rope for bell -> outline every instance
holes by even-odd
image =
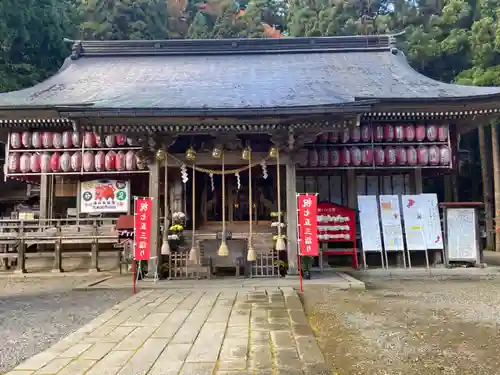
[[[276,152],[277,174],[277,197],[278,203],[277,201],[278,215],[278,237],[276,243],[276,251],[282,251],[286,250],[286,246],[283,239],[281,235],[282,216],[281,207],[281,190],[280,167],[280,152],[278,147]]]
[[[168,156],[166,154],[164,164],[165,171],[164,182],[164,221],[163,242],[161,252],[161,254],[170,255],[170,247],[168,241],[168,231],[169,225],[168,214],[169,208],[168,185]]]
[[[199,257],[195,240],[195,227],[196,213],[195,198],[196,194],[195,190],[195,180],[196,170],[193,166],[192,173],[192,228],[191,249],[189,255],[189,260],[195,263],[198,263],[198,259]]]
[[[224,154],[224,150],[222,150],[221,160],[222,164],[222,237],[221,244],[218,251],[218,255],[221,256],[228,256],[228,248],[226,242],[226,234],[225,227],[226,229],[225,220],[225,169]]]
[[[252,173],[251,162],[252,164],[251,155],[251,151],[250,149],[249,160],[249,168],[248,172],[249,180],[249,194],[248,192],[249,198],[249,229],[248,246],[247,261],[256,261],[256,256],[255,250],[253,247],[253,242],[252,238],[253,234],[253,208],[252,185]]]

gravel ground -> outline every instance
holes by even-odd
[[[385,281],[375,282],[365,291],[336,291],[323,286],[310,286],[305,290],[304,297],[307,312],[329,365],[337,371],[337,375],[412,375],[416,374],[431,375],[495,375],[500,374],[500,280],[466,281],[430,281]]]
[[[26,359],[46,349],[117,303],[132,295],[129,290],[89,291],[71,291],[73,287],[92,280],[91,278],[73,277],[65,277],[48,278],[0,279],[0,374],[7,371]]]

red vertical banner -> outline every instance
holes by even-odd
[[[149,260],[150,258],[151,235],[152,215],[152,198],[136,198],[135,201],[134,230],[134,256],[135,260]]]
[[[303,256],[318,256],[319,252],[319,248],[317,230],[317,196],[314,194],[300,194],[298,197],[298,214],[299,236],[299,253]]]

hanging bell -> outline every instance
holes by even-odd
[[[286,249],[286,245],[284,240],[282,236],[278,236],[278,240],[277,238],[275,246],[276,251],[285,251]]]
[[[170,247],[168,241],[169,240],[163,240],[162,246],[161,249],[161,254],[164,255],[170,255],[171,253]]]
[[[166,157],[166,153],[164,149],[162,148],[161,148],[156,151],[156,155],[155,156],[157,161],[162,162],[164,161]]]
[[[251,243],[249,243],[248,248],[247,257],[247,261],[251,262],[256,261],[256,252]]]
[[[222,154],[222,149],[218,147],[214,147],[212,151],[212,157],[216,159],[220,159]]]
[[[247,148],[243,149],[241,157],[242,157],[242,159],[247,161],[250,160],[251,155],[251,151],[250,147],[245,147]]]
[[[196,152],[192,146],[186,150],[185,158],[189,161],[192,161],[196,159]]]
[[[228,247],[225,240],[222,240],[221,244],[218,250],[218,256],[228,256]]]
[[[278,154],[278,148],[273,146],[273,147],[270,148],[269,152],[269,156],[273,158],[276,158]]]
[[[193,244],[190,250],[189,255],[189,261],[195,264],[198,264],[198,260],[199,256],[198,250],[195,244]]]

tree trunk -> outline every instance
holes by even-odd
[[[479,146],[481,166],[483,191],[483,197],[485,208],[485,219],[486,241],[486,249],[491,250],[495,249],[494,238],[493,213],[492,196],[491,189],[490,168],[491,164],[490,159],[490,155],[488,142],[486,142],[485,130],[485,126],[479,126],[478,129]]]
[[[493,165],[494,190],[495,208],[495,234],[496,234],[500,225],[500,156],[498,140],[497,128],[497,124],[495,122],[491,124],[492,147]],[[495,235],[496,240],[495,243],[495,251],[500,251],[500,236]]]

